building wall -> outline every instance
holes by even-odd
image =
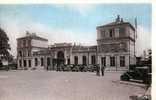
[[[95,64],[97,61],[97,59],[96,52],[80,52],[82,53],[78,52],[76,53],[72,53],[72,56],[70,57],[71,61],[71,64],[74,64],[74,57],[77,56],[78,56],[78,64],[83,64],[83,56],[86,56],[86,61],[87,65],[93,64],[92,63],[91,58],[92,60],[91,56],[95,55],[95,61],[96,59]]]
[[[33,53],[38,51],[43,50],[46,48],[48,48],[48,41],[32,39],[28,38],[27,39],[25,38],[18,40],[17,39],[18,45],[17,49],[18,53],[18,67],[24,67],[24,61],[26,61],[27,65],[26,67],[29,67],[28,61],[31,60],[31,63],[32,67],[41,68],[41,67],[45,69],[48,68],[47,62],[47,58],[51,59],[50,60],[50,66],[52,66],[53,62],[52,60],[54,59],[58,59],[57,56],[58,56],[58,52],[63,52],[65,61],[65,64],[67,64],[67,59],[71,58],[70,59],[70,64],[74,64],[74,57],[77,56],[78,58],[78,64],[83,64],[83,56],[86,56],[86,61],[87,65],[93,64],[92,63],[92,57],[94,54],[95,58],[95,64],[100,64],[101,66],[101,59],[102,57],[106,57],[106,67],[110,69],[120,70],[121,69],[128,69],[130,64],[135,64],[135,47],[134,49],[135,43],[134,39],[135,37],[135,32],[133,28],[128,24],[118,24],[120,25],[115,25],[104,27],[106,26],[98,27],[97,30],[97,48],[96,50],[92,50],[87,47],[75,46],[74,50],[73,47],[71,44],[65,43],[59,43],[54,45],[50,48],[51,50],[51,55],[47,53],[46,55],[33,55]],[[115,57],[115,65],[114,67],[110,66],[110,57]],[[120,64],[121,58],[119,57],[124,56],[125,66],[121,66]],[[41,66],[41,58],[45,59],[44,60],[44,66],[45,67]],[[38,64],[39,65],[35,66],[35,58],[39,59],[38,60]],[[19,51],[23,52],[22,53],[22,56],[19,56]],[[20,65],[19,62],[21,59],[21,66],[19,66]],[[112,30],[112,35],[109,33],[111,33],[110,30]],[[28,56],[29,51],[31,54]]]
[[[120,56],[124,56],[125,58],[125,64],[124,68],[126,68],[127,70],[130,64],[135,64],[135,54],[134,43],[135,43],[134,39],[135,31],[127,24],[125,25],[118,25],[106,27],[101,27],[97,28],[97,36],[98,52],[98,62],[101,66],[101,57],[106,57],[106,67],[110,67],[110,57],[113,56],[115,57],[116,63],[115,67],[118,68],[123,68],[123,67],[120,66]],[[115,29],[114,30],[112,34],[112,37],[110,37],[109,32],[111,29]]]
[[[48,47],[48,41],[45,41],[32,39],[31,44],[34,48],[35,47],[46,48]]]
[[[30,37],[27,37],[23,38],[17,39],[17,61],[18,67],[19,69],[30,68],[34,67],[34,58],[33,54],[34,52],[42,50],[48,47],[48,41],[39,40],[31,39]],[[29,60],[31,60],[31,67],[29,67]],[[26,64],[26,66],[24,66],[24,61]],[[20,64],[20,60],[21,62],[21,67]]]

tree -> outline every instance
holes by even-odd
[[[0,29],[0,55],[2,58],[9,59],[10,55],[9,51],[7,50],[11,50],[10,46],[9,42],[8,44],[9,39],[5,31],[1,28]]]

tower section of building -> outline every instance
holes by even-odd
[[[106,69],[121,70],[127,70],[131,64],[135,64],[135,28],[128,22],[124,22],[123,19],[118,16],[114,22],[110,23],[105,25],[99,26],[95,29],[97,29],[97,44],[98,50],[97,48],[98,56],[98,63],[103,66],[105,66],[108,68]]]

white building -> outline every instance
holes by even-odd
[[[108,67],[106,68],[117,70],[115,69],[121,70],[130,68],[129,67],[129,65],[134,64],[136,63],[135,52],[135,28],[128,22],[124,22],[122,18],[121,20],[119,15],[116,20],[113,22],[105,25],[99,26],[97,28],[97,35],[98,53],[98,63],[102,65]]]
[[[17,41],[17,59],[18,67],[19,69],[28,68],[34,66],[34,58],[33,53],[38,51],[43,50],[47,48],[48,48],[48,40],[40,37],[38,36],[34,33],[31,34],[27,32],[26,36],[24,37],[18,38]]]
[[[55,43],[55,44],[48,47],[48,40],[35,35],[36,34],[28,34],[24,37],[20,38],[17,39],[18,44],[17,45],[18,57],[17,55],[18,63],[18,67],[21,68],[27,68],[32,67],[49,69],[56,70],[61,64],[70,65],[70,64],[77,65],[85,65],[87,66],[92,65],[99,64],[106,67],[109,70],[128,70],[129,66],[129,65],[134,64],[136,63],[135,58],[135,28],[128,22],[124,22],[118,15],[118,18],[113,22],[105,25],[99,26],[95,29],[97,29],[97,45],[93,46],[87,46],[73,45],[70,43]]]

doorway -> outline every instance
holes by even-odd
[[[63,51],[59,51],[57,54],[57,65],[60,66],[60,65],[65,63],[64,54],[64,52]]]

